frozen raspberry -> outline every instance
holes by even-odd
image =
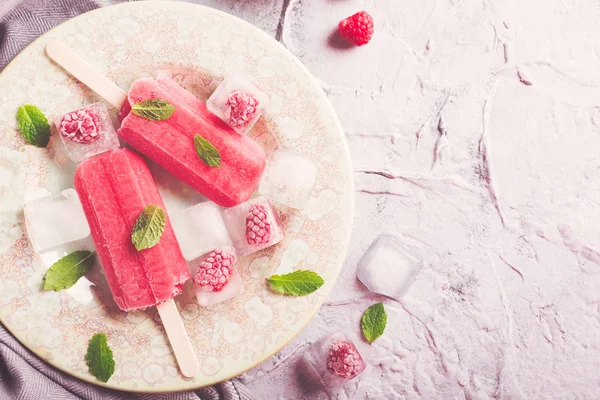
[[[194,277],[194,284],[198,286],[213,292],[219,292],[227,285],[232,275],[232,270],[237,261],[234,254],[226,250],[216,250],[211,252],[207,258],[202,261],[198,268]]]
[[[250,245],[259,245],[268,243],[271,238],[271,225],[267,220],[267,210],[264,205],[256,204],[250,208],[246,221],[246,236],[247,240]]]
[[[233,127],[245,127],[252,121],[256,114],[259,103],[252,95],[245,92],[237,91],[232,91],[229,96],[226,104],[227,108],[226,114],[228,118],[229,124]]]
[[[337,341],[331,345],[327,361],[327,368],[330,373],[345,378],[351,378],[358,375],[361,361],[361,357],[353,344],[349,342]]]
[[[61,121],[60,126],[60,133],[64,136],[77,143],[88,144],[95,142],[99,138],[100,126],[100,120],[98,115],[91,109],[80,109],[64,116]]]
[[[361,11],[339,22],[338,29],[339,32],[342,37],[349,42],[357,46],[361,46],[367,44],[371,39],[374,32],[374,26],[372,16],[365,11]]]

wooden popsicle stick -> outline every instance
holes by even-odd
[[[50,41],[46,46],[46,52],[48,56],[72,75],[118,109],[120,109],[127,97],[127,93],[120,88],[114,83],[95,69],[71,50],[62,44],[56,41]]]
[[[199,365],[193,349],[177,308],[173,299],[158,305],[157,308],[176,358],[181,372],[185,377],[194,377],[199,371]]]

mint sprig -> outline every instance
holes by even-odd
[[[267,281],[272,289],[280,293],[295,296],[303,296],[312,293],[318,289],[324,284],[324,280],[315,272],[307,270],[301,270],[281,275],[274,275],[267,279]]]
[[[219,152],[209,141],[205,139],[200,135],[194,135],[194,143],[196,151],[201,160],[206,164],[211,167],[219,167],[221,164],[221,157]]]
[[[37,106],[26,104],[18,108],[17,117],[18,127],[23,137],[28,143],[38,147],[43,148],[47,146],[51,135],[50,126],[46,117]]]
[[[159,121],[168,119],[172,115],[176,108],[171,104],[164,100],[158,99],[150,99],[144,101],[133,104],[132,108],[132,112],[136,115],[148,119],[148,120]]]
[[[101,381],[106,383],[114,373],[115,367],[115,363],[112,351],[108,345],[106,335],[103,333],[97,333],[90,340],[85,358],[90,372],[94,376]]]
[[[362,317],[361,327],[364,337],[370,344],[383,334],[387,324],[387,314],[382,303],[381,302],[372,305],[365,311]]]
[[[132,242],[138,251],[150,248],[154,246],[159,242],[164,230],[166,223],[166,215],[164,211],[160,206],[154,205],[150,205],[144,209],[137,219],[132,232]]]
[[[93,264],[94,253],[87,251],[75,251],[62,258],[53,264],[46,273],[44,280],[44,290],[51,290],[58,291],[70,288],[84,275],[87,273]]]

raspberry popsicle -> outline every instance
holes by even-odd
[[[160,240],[152,247],[137,251],[132,241],[132,232],[138,218],[147,206],[154,205],[164,209],[164,205],[148,167],[141,156],[128,149],[117,149],[93,157],[80,164],[75,173],[74,184],[90,227],[97,251],[112,293],[119,308],[125,311],[138,310],[153,306],[157,306],[181,369],[185,376],[193,376],[197,371],[197,363],[172,298],[181,293],[183,285],[190,277],[186,262],[182,254],[169,221],[167,220]]]
[[[135,221],[147,205],[158,205],[164,209],[164,205],[148,168],[143,159],[132,151],[125,149],[118,149],[92,158],[81,164],[77,169],[74,180],[95,243],[113,295],[118,306],[125,311],[129,311],[147,308],[166,301],[181,293],[183,283],[190,278],[186,262],[180,250],[173,231],[168,222],[157,246],[138,252],[132,243],[131,236]]]
[[[266,156],[264,150],[250,138],[238,134],[207,109],[204,103],[168,78],[161,76],[160,82],[150,78],[139,79],[132,84],[121,115],[125,114],[118,135],[136,149],[214,202],[222,206],[230,207],[246,201],[258,185],[266,164]],[[164,120],[149,119],[132,112],[127,113],[131,106],[149,100],[163,100],[175,107],[173,113]],[[211,165],[199,155],[195,141],[198,134],[219,157],[218,165]]]
[[[152,79],[145,78],[134,82],[128,95],[107,78],[94,69],[80,57],[61,43],[50,41],[45,48],[48,56],[110,103],[121,109],[120,118],[123,124],[118,134],[131,145],[214,202],[222,206],[230,207],[246,201],[257,186],[265,168],[266,156],[263,149],[250,138],[238,135],[234,130],[207,109],[206,105],[175,83],[164,77],[160,79],[160,84]],[[167,120],[155,121],[145,119],[131,112],[133,104],[149,99],[160,99],[168,102],[175,107],[175,111]],[[201,160],[195,148],[195,139],[199,134],[220,153],[220,166],[210,166]]]

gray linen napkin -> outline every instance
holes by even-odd
[[[253,400],[246,392],[233,381],[224,382],[214,386],[188,392],[165,394],[134,394],[105,389],[79,380],[57,370],[44,362],[25,348],[0,324],[0,399],[38,400],[43,399],[62,399],[119,400],[124,399],[199,400]],[[0,0],[0,71],[4,68],[22,49],[38,37],[60,23],[75,16],[99,7],[124,2],[120,0]]]

